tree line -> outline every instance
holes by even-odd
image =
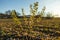
[[[25,15],[24,8],[20,9],[22,10],[22,13],[17,12],[16,11],[15,9],[14,12],[16,12],[16,13],[17,17],[21,17],[21,16],[18,16],[22,14],[22,17],[25,16],[27,17],[29,16],[30,17],[32,15],[35,16],[40,16],[42,19],[42,17],[51,18],[53,17],[52,13],[48,12],[47,11],[47,15],[45,11],[46,9],[45,5],[40,12],[39,10],[38,12],[38,2],[34,3],[34,5],[30,4],[30,13],[31,15],[26,15]],[[11,15],[13,10],[7,10],[9,11],[5,11],[5,13],[0,13],[0,18],[12,18]]]

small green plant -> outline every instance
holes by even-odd
[[[16,24],[21,26],[20,18],[19,20],[16,15],[16,11],[14,10],[13,9],[11,15],[13,19],[13,20]]]
[[[34,25],[36,17],[35,19],[35,17],[37,13],[38,7],[38,2],[37,2],[33,4],[35,5],[34,6],[30,5],[30,15],[31,13],[30,20],[30,24],[29,24],[32,29],[33,24]]]
[[[48,20],[49,19],[54,17],[53,16],[52,13],[48,12],[46,16]]]

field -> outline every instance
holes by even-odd
[[[60,18],[55,18],[51,19],[43,19],[39,22],[34,24],[34,25],[32,28],[28,27],[29,25],[30,24],[26,25],[25,26],[26,22],[24,25],[22,20],[21,19],[22,25],[22,27],[20,27],[20,26],[15,24],[12,19],[0,19],[0,39],[3,40],[9,40],[10,39],[11,40],[12,37],[12,40],[15,40],[13,39],[18,40],[60,40]]]

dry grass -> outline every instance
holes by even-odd
[[[0,27],[3,29],[1,30],[5,33],[2,35],[6,35],[7,33],[7,35],[16,34],[16,36],[21,36],[21,34],[24,35],[28,35],[32,37],[37,37],[37,36],[43,38],[43,40],[45,35],[46,37],[44,38],[48,38],[47,37],[51,39],[51,37],[52,37],[54,38],[58,36],[53,37],[54,36],[49,36],[51,35],[48,33],[50,33],[47,29],[48,34],[43,32],[45,31],[44,30],[42,31],[38,31],[42,28],[39,28],[38,24],[40,24],[40,26],[44,28],[45,27],[49,27],[58,28],[58,31],[60,27],[59,23],[60,25],[59,21],[60,22],[59,20],[60,20],[60,19],[50,19],[41,20],[41,22],[37,23],[36,24],[37,27],[33,28],[33,26],[31,32],[30,29],[28,26],[24,26],[24,23],[22,28],[24,29],[20,29],[20,28],[17,24],[16,26],[12,19],[0,19]],[[54,31],[54,30],[53,29],[53,31]],[[40,36],[38,36],[38,35],[39,35]],[[59,31],[59,32],[60,32],[60,31]]]

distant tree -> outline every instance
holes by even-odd
[[[0,14],[4,14],[2,13],[0,12]]]
[[[10,15],[11,14],[11,10],[7,10],[9,11],[5,11],[6,16],[7,15]]]
[[[55,17],[51,14],[53,13],[48,12],[46,16],[48,19],[51,18]]]
[[[6,16],[7,15],[11,15],[11,12],[13,11],[9,10],[7,11],[5,11]],[[18,12],[16,12],[16,15],[19,16],[21,14]],[[16,11],[16,10],[15,9],[15,11]]]
[[[18,17],[19,16],[22,15],[18,12],[16,12]]]

